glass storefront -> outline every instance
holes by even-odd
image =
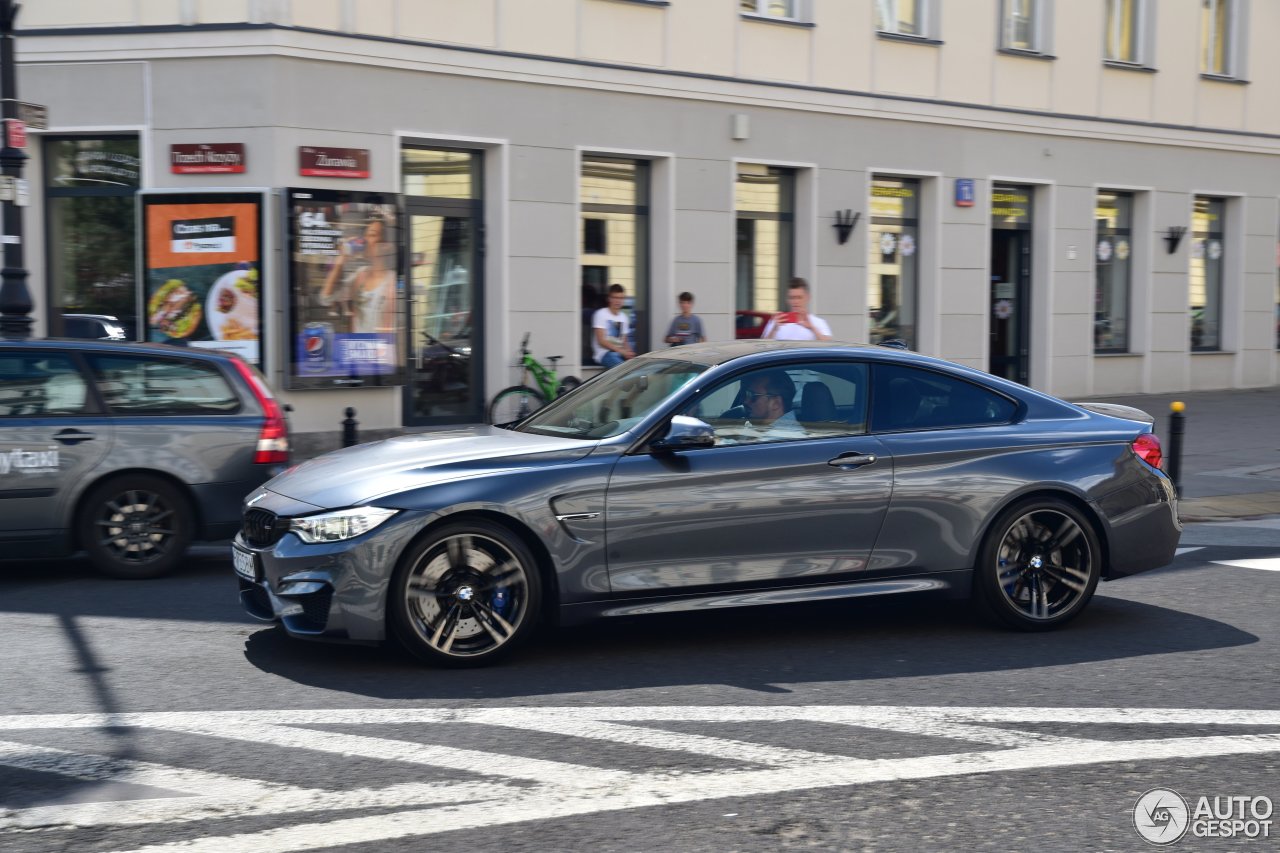
[[[1094,250],[1095,258],[1094,351],[1099,352],[1127,352],[1129,347],[1128,322],[1131,276],[1133,194],[1121,192],[1101,191],[1097,194],[1095,209],[1096,239]]]
[[[795,170],[748,163],[738,163],[735,190],[736,231],[735,322],[736,337],[758,337],[764,326],[766,317],[786,308],[786,283],[793,275]]]
[[[46,197],[48,262],[47,326],[52,337],[68,332],[65,317],[72,316],[72,332],[77,324],[75,315],[104,315],[117,318],[131,340],[137,335],[136,254],[136,217],[134,196],[140,184],[139,144],[137,137],[114,136],[93,138],[51,137],[44,140],[44,192]]]
[[[1220,327],[1223,269],[1225,200],[1196,196],[1193,210],[1190,270],[1190,344],[1192,351],[1215,351],[1221,349]]]
[[[581,226],[580,237],[581,297],[580,301],[582,364],[595,364],[592,354],[592,318],[595,312],[606,305],[608,288],[615,283],[625,288],[624,311],[630,315],[631,349],[638,354],[648,351],[649,331],[648,239],[650,166],[648,161],[586,155],[582,159],[580,187]]]
[[[402,171],[407,233],[409,377],[405,393],[405,424],[481,421],[485,400],[482,365],[482,279],[480,229],[482,221],[482,156],[481,152],[411,146],[402,150]]]
[[[868,309],[870,327],[869,341],[874,344],[896,339],[905,342],[910,349],[917,349],[918,252],[919,242],[919,204],[921,181],[912,179],[877,178],[872,180],[870,207],[870,241]]]

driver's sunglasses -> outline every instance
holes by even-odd
[[[744,403],[749,403],[758,398],[775,397],[780,397],[780,394],[765,392],[756,392],[748,390],[749,391],[744,392],[743,399]]]

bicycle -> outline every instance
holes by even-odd
[[[522,371],[521,384],[511,386],[502,390],[495,395],[488,409],[488,424],[503,424],[522,420],[545,405],[551,400],[563,395],[582,384],[578,378],[571,376],[559,377],[556,372],[556,363],[564,356],[552,356],[547,358],[551,364],[549,368],[534,359],[528,347],[530,334],[526,333],[521,345],[521,361]],[[538,387],[531,387],[527,381],[531,374]]]

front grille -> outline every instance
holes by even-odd
[[[248,544],[258,547],[267,547],[273,545],[283,536],[287,529],[287,521],[281,521],[273,512],[257,508],[248,510],[244,514],[242,532],[242,536]]]

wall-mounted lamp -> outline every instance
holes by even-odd
[[[740,113],[731,115],[731,137],[735,140],[744,140],[748,138],[750,134],[749,115]]]
[[[1168,253],[1172,254],[1176,252],[1181,241],[1187,230],[1186,226],[1169,226],[1167,233],[1164,237],[1167,243]]]
[[[833,224],[836,229],[838,243],[842,245],[846,243],[860,218],[861,213],[853,213],[849,208],[842,211],[837,210],[835,214],[835,221]]]

